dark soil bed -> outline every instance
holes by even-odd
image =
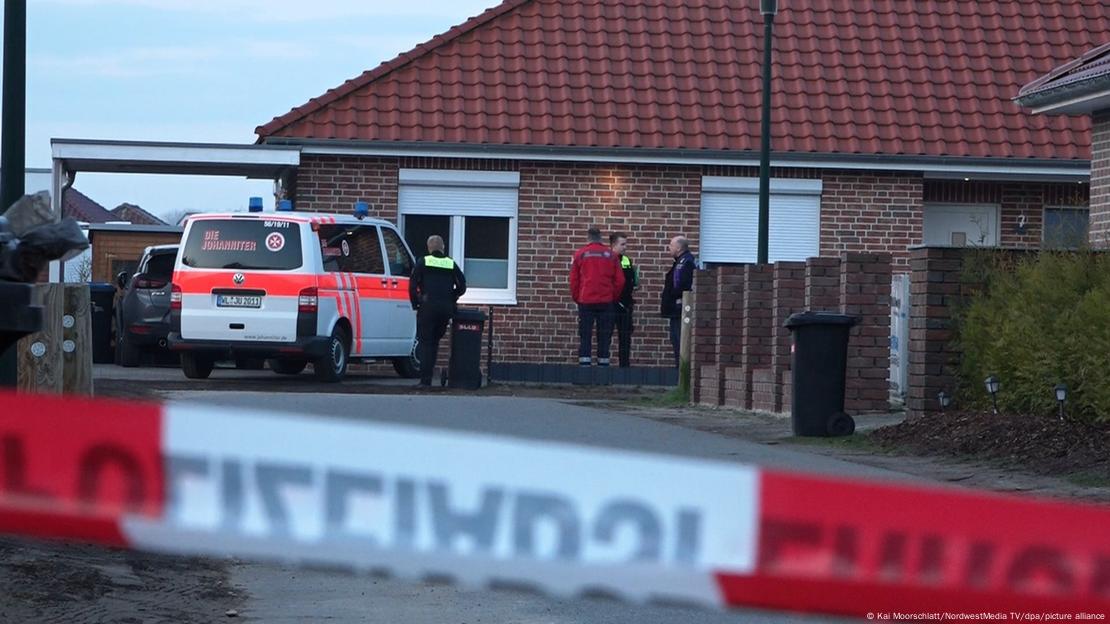
[[[869,437],[883,448],[924,455],[944,455],[987,460],[1038,474],[1063,477],[1079,475],[1091,480],[1110,482],[1110,424],[1094,425],[1051,417],[1003,414],[951,412],[906,420],[900,424],[882,428],[870,433]]]

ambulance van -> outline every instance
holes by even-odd
[[[317,379],[330,382],[341,381],[351,360],[390,359],[399,375],[414,378],[419,370],[415,346],[416,325],[408,294],[409,278],[415,262],[405,242],[391,223],[359,216],[283,212],[207,214],[191,217],[187,222],[173,272],[169,347],[180,354],[181,366],[186,378],[207,379],[217,361],[266,358],[272,371],[285,375],[298,375],[311,363]]]

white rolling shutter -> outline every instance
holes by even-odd
[[[707,176],[703,178],[699,259],[706,262],[731,263],[754,263],[757,257],[758,199],[759,179]],[[802,260],[819,255],[821,180],[771,179],[768,261]]]
[[[399,179],[399,213],[404,214],[498,216],[517,217],[519,174],[515,172],[496,172],[417,170],[401,169]]]

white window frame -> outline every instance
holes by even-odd
[[[428,209],[408,210],[401,206],[399,195],[398,204],[399,229],[403,239],[405,230],[405,219],[408,214],[418,215],[447,216],[451,218],[451,232],[447,247],[455,252],[452,257],[465,273],[465,217],[497,217],[509,219],[508,264],[508,277],[507,288],[502,289],[469,287],[459,303],[475,305],[480,304],[517,305],[517,266],[519,203],[518,197],[511,209],[494,207],[460,209],[450,206]],[[519,172],[492,172],[457,170],[401,169],[399,175],[399,186],[441,186],[450,187],[509,188],[519,192]],[[413,250],[417,255],[421,250]]]
[[[1088,216],[1088,226],[1087,230],[1088,234],[1087,243],[1090,239],[1090,205],[1082,206],[1054,205],[1046,205],[1042,207],[1042,221],[1040,245],[1041,249],[1046,249],[1045,245],[1046,241],[1045,239],[1047,232],[1047,217],[1046,213],[1050,210],[1061,210],[1076,211],[1083,210],[1087,212]],[[1072,249],[1077,249],[1080,247],[1064,247],[1065,250]]]

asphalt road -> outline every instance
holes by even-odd
[[[754,463],[804,471],[882,479],[906,480],[906,475],[837,460],[833,458],[706,433],[638,417],[616,409],[535,398],[437,396],[433,394],[391,395],[181,391],[166,393],[171,401],[205,402],[275,411],[291,411],[337,418],[398,423],[624,449],[733,462]],[[403,622],[407,623],[480,622],[647,624],[675,622],[829,622],[827,617],[817,618],[751,611],[715,612],[670,606],[624,604],[598,599],[560,600],[517,591],[471,589],[370,576],[308,570],[274,564],[236,563],[231,568],[231,583],[246,596],[241,615],[252,620],[267,622]]]

